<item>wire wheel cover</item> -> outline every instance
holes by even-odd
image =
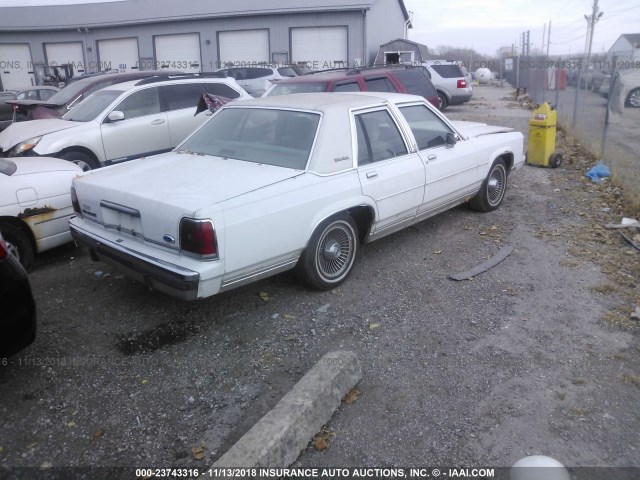
[[[350,226],[344,222],[337,222],[330,225],[323,233],[319,241],[316,251],[316,264],[319,275],[327,281],[335,281],[340,279],[348,273],[353,262],[355,250],[355,236],[353,231]]]

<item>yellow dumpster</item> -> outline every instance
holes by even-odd
[[[540,166],[557,168],[562,162],[562,155],[554,151],[555,145],[557,119],[556,112],[546,101],[540,107],[533,111],[533,114],[529,122],[529,135],[528,142],[527,163]]]

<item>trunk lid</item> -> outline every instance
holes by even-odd
[[[171,247],[170,241],[165,238],[169,235],[179,242],[179,222],[182,217],[209,218],[210,212],[199,212],[204,208],[300,175],[302,171],[223,158],[171,152],[85,173],[74,182],[81,208],[85,217],[102,223],[108,228],[119,228],[125,233]]]

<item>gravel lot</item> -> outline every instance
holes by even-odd
[[[640,350],[638,322],[628,317],[639,298],[640,254],[601,224],[620,221],[624,212],[619,191],[608,185],[593,186],[581,177],[591,158],[567,144],[565,165],[557,170],[526,167],[514,174],[503,206],[496,212],[481,215],[462,206],[362,248],[351,278],[336,291],[322,293],[306,290],[288,273],[196,303],[186,303],[152,292],[69,245],[43,255],[31,275],[39,312],[39,336],[32,346],[0,368],[0,467],[78,466],[177,467],[206,468],[258,420],[324,353],[338,348],[354,350],[361,358],[364,376],[357,401],[342,406],[324,430],[329,446],[320,452],[313,441],[296,463],[306,466],[508,466],[527,454],[549,455],[570,466],[640,466],[640,420],[637,401],[640,387]],[[507,99],[512,89],[478,85],[471,104],[447,109],[449,117],[511,126],[526,133],[529,114]],[[512,245],[515,251],[500,265],[470,281],[453,282],[446,275],[471,268],[497,252],[502,245]]]

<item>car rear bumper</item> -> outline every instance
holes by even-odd
[[[468,93],[462,94],[457,93],[457,94],[452,96],[450,102],[451,105],[456,105],[468,102],[470,101],[473,95],[472,93]]]
[[[72,237],[78,245],[89,250],[92,259],[102,261],[122,270],[129,276],[145,284],[150,288],[184,300],[195,300],[198,296],[200,277],[199,273],[171,263],[120,247],[81,229],[78,225],[71,224],[70,228]]]

